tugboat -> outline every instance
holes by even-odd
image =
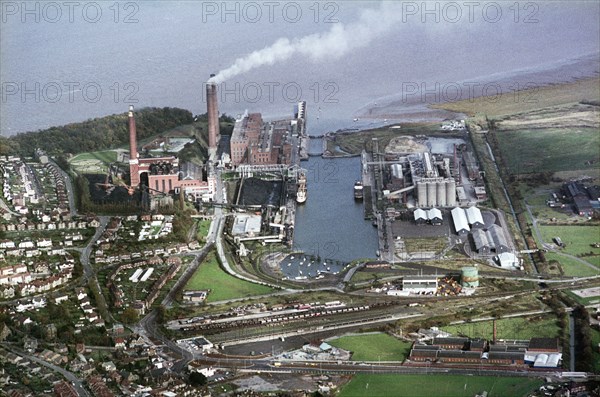
[[[303,203],[306,201],[307,197],[306,181],[306,177],[304,173],[301,173],[298,180],[298,188],[296,196],[296,199],[297,203]]]
[[[362,200],[363,198],[363,186],[361,182],[360,181],[356,181],[354,187],[354,198],[357,200]]]

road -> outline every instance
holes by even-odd
[[[9,344],[3,343],[2,346],[6,349],[14,353],[31,361],[35,362],[63,375],[66,379],[72,383],[79,396],[86,396],[91,397],[90,393],[84,388],[82,380],[78,378],[75,374],[62,368],[38,358],[38,357],[31,355],[24,351],[16,347]]]

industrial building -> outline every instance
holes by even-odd
[[[438,208],[433,208],[428,210],[424,210],[418,207],[413,213],[414,219],[417,224],[423,224],[428,222],[434,225],[441,225],[443,221],[442,213]]]
[[[509,251],[509,247],[504,232],[500,226],[494,224],[486,230],[481,229],[477,229],[472,232],[472,236],[476,250],[480,254],[487,255],[492,252],[499,253],[504,253]]]
[[[408,293],[413,294],[435,294],[438,288],[438,276],[434,275],[428,275],[412,276],[404,276],[402,282],[402,290]]]
[[[527,364],[535,368],[555,368],[560,367],[562,357],[557,338],[533,338],[529,341],[488,341],[484,339],[473,339],[458,337],[435,337],[431,344],[414,343],[409,356],[409,360],[417,362],[432,362],[474,364],[513,365],[523,366]]]
[[[295,107],[293,119],[265,122],[260,113],[248,113],[247,111],[236,120],[230,142],[231,161],[233,166],[236,167],[241,164],[256,165],[269,165],[278,164],[291,165],[297,163],[297,152],[293,149],[298,147],[298,141],[304,132],[306,112],[306,102],[301,102]]]
[[[241,214],[236,216],[232,228],[232,236],[238,236],[251,237],[256,236],[260,233],[261,229],[261,225],[262,219],[260,215],[251,215]]]
[[[469,233],[471,229],[467,220],[466,214],[462,208],[456,207],[451,212],[452,217],[455,231],[458,235],[465,235]]]
[[[481,228],[484,227],[484,221],[480,209],[476,207],[471,207],[464,209],[456,207],[451,212],[456,233],[460,235],[465,235],[473,229]]]
[[[473,228],[480,228],[484,226],[484,223],[483,218],[481,212],[479,208],[473,206],[466,209],[465,208],[465,213],[468,222],[472,229]]]

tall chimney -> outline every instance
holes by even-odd
[[[137,148],[136,125],[133,110],[133,105],[130,105],[128,114],[129,130],[130,152],[130,157],[129,161],[130,167],[130,183],[132,187],[136,187],[140,184],[139,171],[139,165]]]
[[[215,83],[209,81],[206,86],[207,94],[207,104],[208,126],[208,135],[209,155],[216,155],[218,138],[219,138],[219,119],[218,112],[217,91],[217,87]],[[214,74],[210,74],[211,78],[215,76]]]

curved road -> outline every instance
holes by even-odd
[[[91,397],[90,393],[84,388],[82,380],[78,378],[75,374],[62,368],[38,358],[38,357],[31,355],[24,351],[8,344],[4,343],[1,345],[6,349],[20,356],[44,366],[45,366],[62,375],[69,381],[72,383],[79,396]]]

